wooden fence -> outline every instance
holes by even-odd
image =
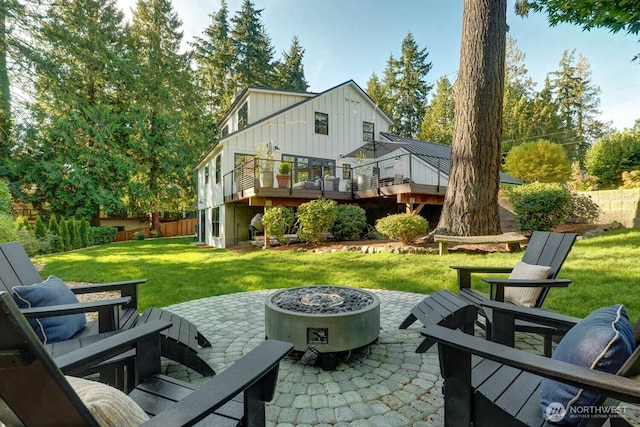
[[[195,232],[195,226],[197,223],[197,219],[193,218],[176,221],[160,223],[160,235],[163,237],[188,236],[189,235],[193,236]],[[117,233],[115,241],[122,241],[133,240],[134,233],[143,232],[149,237],[150,228],[148,227],[134,229]]]

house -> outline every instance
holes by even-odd
[[[402,210],[425,213],[424,208],[433,207],[438,215],[444,198],[449,168],[450,147],[398,137],[387,132],[392,121],[354,81],[351,80],[320,93],[299,92],[250,87],[239,92],[225,115],[219,123],[220,137],[201,157],[196,166],[198,187],[197,198],[199,241],[215,247],[223,247],[249,240],[251,219],[271,206],[297,206],[308,201],[322,197],[342,203],[357,203],[366,209],[369,220]],[[279,173],[280,164],[289,165],[287,173]]]

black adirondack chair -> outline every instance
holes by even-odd
[[[120,331],[130,329],[149,321],[162,319],[171,322],[172,326],[161,333],[162,356],[182,364],[208,377],[216,373],[207,362],[198,355],[199,347],[210,347],[211,343],[198,331],[197,327],[187,320],[166,310],[153,307],[140,314],[137,308],[138,295],[137,286],[146,282],[146,278],[126,281],[73,287],[70,289],[76,294],[87,294],[97,292],[113,291],[120,292],[121,297],[91,302],[35,308],[21,309],[22,313],[28,318],[37,318],[78,313],[98,312],[98,319],[87,323],[85,327],[69,340],[47,345],[48,349],[54,357],[82,347]],[[0,244],[0,290],[4,290],[11,294],[13,287],[30,285],[44,281],[19,242]],[[93,372],[99,372],[105,382],[123,388],[126,382],[124,367],[131,364],[130,353],[94,367]],[[93,373],[87,369],[87,374]]]
[[[134,350],[139,367],[136,371],[136,387],[129,395],[152,419],[143,425],[169,426],[204,425],[221,426],[232,425],[265,426],[265,403],[274,397],[280,361],[294,348],[292,344],[274,340],[266,340],[227,369],[198,387],[160,374],[160,339],[158,332],[170,326],[169,322],[157,320],[110,337],[55,359],[48,353],[10,296],[4,290],[0,295],[0,367],[0,420],[9,426],[97,426],[97,422],[66,379],[64,375],[74,375],[90,366],[112,358],[120,352]]]
[[[436,325],[432,325],[422,329],[422,334],[438,343],[441,373],[444,379],[445,426],[473,426],[477,427],[504,426],[541,426],[546,425],[540,405],[538,390],[543,377],[595,392],[601,395],[598,405],[614,405],[621,401],[632,403],[640,403],[640,388],[637,381],[623,377],[633,372],[640,353],[640,347],[636,350],[615,375],[574,365],[516,349]],[[580,422],[580,426],[601,426],[607,419],[603,416],[599,418],[586,417]],[[611,420],[611,425],[630,425],[620,418]],[[614,414],[603,409],[602,414]]]
[[[468,266],[450,266],[458,272],[459,297],[477,307],[479,317],[483,317],[485,321],[477,324],[486,329],[487,335],[490,339],[492,315],[492,307],[486,307],[482,305],[487,300],[505,301],[505,287],[519,287],[523,288],[538,287],[543,288],[535,302],[534,307],[541,307],[551,288],[558,287],[567,287],[572,281],[565,279],[557,279],[558,274],[576,239],[576,233],[562,233],[537,231],[533,233],[521,261],[531,265],[546,266],[550,267],[548,278],[544,279],[525,280],[521,279],[483,278],[482,280],[490,284],[490,294],[486,295],[472,289],[472,274],[481,273],[510,273],[514,267]],[[545,354],[550,356],[552,345],[552,336],[559,333],[555,328],[518,319],[515,326],[517,331],[541,334],[545,337]],[[432,323],[421,318],[424,311],[422,307],[426,304],[426,299],[414,307],[400,327],[406,328],[418,319],[425,325]]]

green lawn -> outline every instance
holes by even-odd
[[[521,258],[521,253],[468,254],[454,253],[442,257],[437,255],[364,254],[351,252],[321,253],[265,250],[241,254],[226,250],[195,247],[192,238],[175,239],[157,239],[114,244],[73,252],[37,257],[34,262],[47,264],[41,274],[45,277],[54,274],[68,281],[103,282],[147,277],[149,281],[140,287],[140,308],[167,305],[220,294],[315,284],[329,284],[416,292],[428,294],[441,289],[457,290],[455,271],[448,265],[482,265],[511,266]],[[567,289],[552,289],[544,306],[565,314],[582,317],[597,307],[617,303],[625,304],[633,321],[640,316],[640,295],[637,284],[640,274],[640,230],[615,230],[596,238],[577,241],[558,277],[571,279],[573,283]],[[478,277],[476,285],[482,286]]]

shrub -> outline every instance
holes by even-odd
[[[133,239],[136,240],[145,240],[146,236],[146,233],[141,231],[133,234]]]
[[[640,170],[635,170],[631,171],[626,171],[621,173],[622,182],[621,189],[629,189],[640,188]]]
[[[7,215],[12,215],[11,200],[11,195],[8,184],[5,180],[0,180],[0,213]]]
[[[428,223],[426,219],[419,215],[408,213],[402,213],[388,216],[377,220],[375,227],[377,231],[386,236],[393,239],[398,239],[404,244],[414,244],[417,238],[421,235],[427,233]]]
[[[336,219],[332,228],[332,232],[336,240],[358,240],[366,226],[367,222],[366,217],[366,211],[357,205],[337,205]]]
[[[596,177],[602,188],[617,188],[622,184],[621,179],[622,172],[634,170],[640,168],[640,130],[634,129],[632,130],[628,129],[621,132],[617,132],[601,138],[587,151],[585,159],[585,167],[588,173]]]
[[[548,184],[537,183],[511,187],[508,192],[508,196],[513,207],[516,217],[516,222],[519,229],[523,231],[533,231],[537,230],[548,231],[563,223],[569,215],[571,208],[570,194],[564,190],[557,184]]]
[[[525,182],[535,182],[558,183],[564,182],[569,179],[571,172],[571,164],[564,148],[560,145],[544,140],[537,140],[539,141],[526,143],[513,147],[506,156],[504,166],[507,173],[512,176]]]
[[[272,236],[282,245],[286,245],[290,242],[285,237],[295,222],[295,217],[293,213],[289,208],[282,206],[275,206],[267,210],[262,217],[262,223],[264,227],[265,239]]]
[[[299,237],[304,241],[308,241],[314,245],[324,240],[324,236],[331,228],[335,220],[337,212],[337,203],[333,200],[328,200],[320,198],[303,204],[298,209],[297,215],[298,233]]]
[[[46,237],[49,233],[47,228],[44,223],[44,222],[40,216],[39,215],[36,219],[35,223],[35,227],[34,231],[35,237],[41,239]]]
[[[31,231],[31,225],[29,222],[27,217],[23,215],[19,215],[16,219],[15,217],[16,225],[16,229],[18,230],[22,230]]]
[[[0,242],[10,242],[18,240],[18,236],[17,232],[16,223],[13,217],[5,213],[0,213]]]
[[[59,224],[55,216],[51,216],[49,223],[49,231],[51,235],[57,237],[50,239],[51,245],[51,252],[60,252],[64,251],[64,243],[60,235],[60,229]]]
[[[68,251],[72,249],[70,235],[68,227],[68,223],[65,219],[61,218],[59,222],[59,228],[60,232],[59,234],[62,240],[63,247],[62,250],[64,251]]]
[[[93,244],[97,245],[101,245],[109,243],[115,240],[117,234],[117,230],[115,227],[103,226],[97,227],[91,227],[91,230],[93,238]]]
[[[17,231],[18,239],[29,256],[33,256],[42,253],[42,244],[41,239],[37,239],[31,230],[21,229]]]
[[[290,166],[289,162],[283,161],[279,164],[278,170],[279,174],[286,175],[290,173]]]
[[[82,219],[79,224],[79,229],[80,247],[86,247],[90,245],[91,244],[91,240],[89,230],[90,230],[89,225],[89,224],[86,219]]]
[[[70,249],[76,249],[80,248],[80,241],[78,227],[76,220],[72,217],[67,223],[69,234]]]
[[[600,207],[592,200],[590,196],[573,193],[571,193],[571,205],[569,217],[567,218],[567,222],[578,223],[593,223],[597,222],[600,216]]]

